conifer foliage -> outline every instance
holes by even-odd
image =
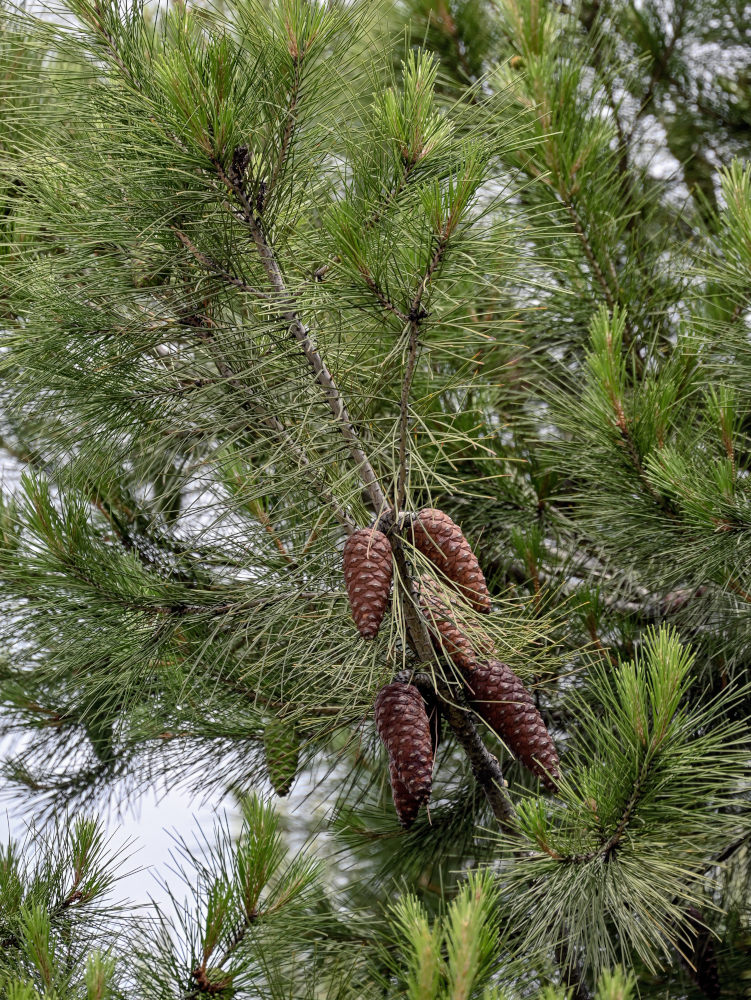
[[[0,3],[0,450],[24,475],[4,488],[0,510],[0,733],[4,738],[3,790],[40,825],[0,856],[0,994],[12,998],[395,998],[418,1000],[741,996],[751,957],[748,684],[751,617],[749,554],[751,210],[747,9],[728,0],[557,3],[545,0],[233,1],[210,4],[68,0],[41,16]],[[112,796],[129,803],[164,781],[200,795],[236,793],[241,822],[175,845],[171,904],[136,917],[112,896],[120,870],[93,815]],[[317,793],[329,798],[325,836],[309,850],[288,852],[274,799],[290,796],[299,818]],[[722,50],[728,72],[706,72]]]

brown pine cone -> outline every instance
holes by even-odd
[[[394,682],[383,687],[376,698],[374,711],[377,731],[388,752],[393,795],[399,818],[403,825],[411,825],[420,806],[429,800],[432,783],[433,755],[430,726],[424,702],[418,690],[411,685],[399,682]],[[415,802],[410,803],[403,791]],[[396,776],[398,783],[393,782]]]
[[[419,604],[438,651],[446,653],[461,670],[465,672],[477,666],[481,660],[476,649],[481,650],[484,656],[492,655],[494,648],[492,640],[488,635],[472,628],[474,644],[456,621],[455,609],[459,603],[459,599],[440,592],[436,582],[427,574],[422,575],[420,585]]]
[[[559,776],[559,760],[555,747],[532,697],[516,674],[505,663],[492,659],[479,665],[467,674],[467,683],[472,707],[504,741],[513,754],[552,791],[556,791],[556,782]]]
[[[448,515],[437,509],[426,508],[416,514],[411,523],[411,539],[415,547],[433,563],[454,585],[459,593],[479,612],[486,613],[490,611],[490,597],[485,579],[476,557],[461,530]]]
[[[457,624],[452,615],[450,607],[436,592],[430,581],[423,577],[419,600],[420,608],[427,622],[429,632],[438,651],[445,652],[462,671],[466,672],[478,665],[478,658],[469,639]]]
[[[352,615],[362,638],[373,638],[377,635],[388,603],[392,577],[392,551],[387,536],[373,527],[356,530],[346,541],[343,553],[343,572]]]
[[[450,608],[438,596],[423,587],[420,596],[420,608],[427,622],[429,631],[437,650],[450,656],[459,669],[465,671],[470,670],[477,665],[477,657],[470,641],[453,619]]]

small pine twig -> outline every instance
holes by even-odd
[[[301,84],[301,67],[302,57],[299,53],[293,54],[294,74],[288,107],[287,116],[279,155],[277,159],[270,179],[265,189],[263,199],[265,205],[276,186],[287,159],[296,127],[296,114]]]
[[[296,568],[297,564],[295,560],[290,554],[284,542],[276,530],[270,518],[257,499],[250,504],[252,510],[264,529],[270,536],[275,546],[286,563],[292,568]]]
[[[379,515],[389,507],[372,465],[363,449],[343,398],[311,335],[311,331],[301,320],[294,300],[288,291],[284,278],[273,248],[267,240],[260,222],[256,216],[239,177],[229,177],[218,160],[214,160],[214,166],[220,180],[234,196],[240,205],[242,217],[252,236],[268,279],[276,296],[280,318],[284,320],[293,336],[297,340],[318,384],[322,389],[330,410],[346,443],[373,510]]]
[[[409,398],[418,356],[420,326],[427,314],[422,305],[424,294],[435,272],[443,259],[448,245],[449,232],[448,225],[442,233],[426,270],[418,285],[410,305],[410,310],[407,318],[409,322],[409,337],[408,356],[403,379],[400,400],[399,429],[399,458],[395,502],[395,508],[398,513],[404,505],[406,492],[408,428],[409,420]]]
[[[85,7],[79,8],[78,13],[91,28],[100,35],[111,58],[122,74],[137,91],[143,91],[143,84],[125,63],[118,49],[115,38],[106,27],[103,20],[104,10],[99,0],[94,0],[91,6],[90,12],[86,11]]]
[[[227,283],[257,297],[268,300],[272,297],[267,293],[252,286],[231,274],[218,262],[198,249],[193,243],[188,236],[176,227],[171,227],[180,241],[198,262],[202,264],[207,270],[221,278]]]
[[[363,226],[363,231],[367,232],[379,223],[390,206],[399,196],[404,189],[408,186],[415,163],[409,160],[402,160],[403,170],[397,183],[393,185],[383,198],[381,204],[376,207]],[[313,278],[317,281],[323,281],[333,265],[342,261],[337,254],[328,263],[321,266],[313,273]]]
[[[419,342],[418,337],[419,327],[417,322],[412,322],[410,326],[408,356],[402,385],[400,401],[399,440],[399,460],[395,506],[396,511],[401,511],[404,505],[406,492],[408,431],[409,423],[409,397],[417,359]]]
[[[374,279],[369,269],[363,264],[358,269],[368,287],[372,292],[375,297],[385,310],[392,313],[405,325],[410,322],[409,316],[400,309],[392,302]]]

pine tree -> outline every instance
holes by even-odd
[[[40,826],[0,858],[0,991],[14,1000],[79,997],[595,998],[745,996],[749,958],[749,561],[751,169],[747,164],[749,12],[728,0],[564,4],[534,0],[326,4],[302,0],[231,0],[215,7],[72,0],[52,15],[0,7],[1,448],[26,468],[19,490],[6,490],[0,514],[0,585],[3,600],[2,735],[18,738],[2,778]],[[137,917],[111,900],[119,869],[92,814],[118,789],[132,801],[160,780],[200,795],[235,790],[243,825],[179,847],[174,905]],[[288,854],[271,795],[318,781],[329,790],[337,875],[312,851]],[[382,690],[399,692],[420,722],[418,747],[390,701],[386,749],[377,736],[373,709]],[[533,728],[509,737],[516,702]],[[513,678],[478,697],[472,679]],[[722,50],[724,73],[705,71]]]

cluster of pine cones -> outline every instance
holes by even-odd
[[[482,570],[459,526],[442,511],[426,507],[411,518],[407,533],[408,541],[431,562],[457,593],[448,603],[438,594],[431,578],[424,575],[417,598],[436,650],[448,656],[459,669],[470,706],[504,741],[508,748],[552,791],[559,775],[557,753],[534,701],[514,672],[495,658],[479,659],[471,642],[457,624],[451,606],[463,600],[480,613],[490,612],[490,596]],[[397,815],[404,828],[413,824],[421,805],[428,803],[431,791],[434,754],[430,720],[423,697],[414,685],[395,681],[381,688],[375,703],[375,726],[388,752],[391,786]],[[364,639],[376,637],[388,604],[392,578],[392,549],[387,535],[373,526],[353,532],[345,544],[343,560],[344,579],[354,621]]]

